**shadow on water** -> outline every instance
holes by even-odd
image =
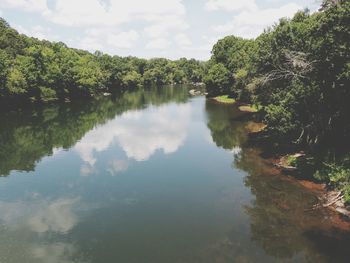
[[[212,137],[217,146],[229,150],[237,148],[233,151],[234,159],[232,167],[246,172],[244,182],[255,198],[249,205],[244,205],[243,209],[250,219],[250,240],[238,239],[240,230],[234,227],[226,240],[222,240],[214,247],[215,253],[219,253],[222,260],[216,262],[230,262],[226,259],[236,260],[244,262],[257,262],[259,255],[245,250],[250,245],[244,244],[252,241],[267,254],[260,257],[259,262],[348,262],[350,255],[350,224],[332,212],[326,209],[309,210],[318,200],[316,195],[303,187],[294,178],[283,175],[264,158],[261,150],[251,146],[247,143],[247,133],[248,121],[236,121],[239,116],[234,106],[218,105],[207,100],[206,107],[208,119],[208,127],[211,131]]]

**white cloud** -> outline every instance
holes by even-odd
[[[84,36],[82,39],[78,40],[72,40],[69,42],[78,43],[74,45],[77,47],[92,52],[93,52],[97,50],[103,50],[104,46],[105,47],[103,43],[103,39],[97,37],[93,37],[86,35],[88,36]]]
[[[42,26],[38,25],[27,28],[23,26],[19,25],[13,25],[16,30],[20,33],[37,38],[41,40],[48,40],[55,41],[59,40],[59,37],[55,34],[54,34],[50,28],[46,27],[45,28]]]
[[[43,14],[49,14],[49,11],[46,0],[0,0],[0,4],[2,8],[16,8],[26,12],[40,12]]]
[[[47,18],[55,23],[70,26],[86,26],[90,25],[97,26],[106,26],[117,25],[128,22],[138,20],[155,21],[159,21],[166,16],[181,16],[185,14],[185,8],[181,1],[182,0],[170,0],[166,1],[160,0],[149,0],[147,1],[131,0],[126,1],[122,0],[110,0],[108,5],[101,1],[97,0],[56,0],[52,15]]]
[[[148,38],[149,42],[145,49],[164,49],[168,47],[174,36],[181,33],[189,27],[185,20],[186,9],[181,0],[171,0],[167,1],[159,0],[150,0],[146,1],[134,0],[123,1],[121,0],[110,0],[107,6],[106,1],[94,0],[56,0],[50,14],[43,16],[48,20],[58,25],[84,28],[84,35],[71,40],[71,44],[75,47],[85,49],[91,51],[102,50],[116,54],[123,52],[121,49],[130,49],[135,47],[141,37],[140,33],[134,29],[130,28],[130,24],[135,24],[141,26],[140,32],[143,32],[143,38]]]
[[[51,16],[46,18],[55,23],[68,26],[81,26],[101,24],[102,25],[112,24],[116,22],[118,18],[111,19],[112,17],[105,8],[101,1],[95,0],[77,0],[73,1],[69,0],[56,0],[54,8]]]
[[[161,149],[166,155],[175,152],[183,143],[187,135],[187,129],[190,119],[191,109],[189,105],[177,105],[171,104],[166,106],[156,107],[151,106],[148,110],[142,111],[134,111],[126,112],[119,116],[114,120],[101,127],[95,129],[86,134],[82,140],[76,144],[74,148],[85,162],[93,167],[97,160],[96,153],[107,150],[113,143],[117,143],[124,151],[129,158],[141,161],[149,159],[156,151]],[[113,163],[112,168],[121,167],[125,168],[125,164],[117,163]]]
[[[247,11],[243,11],[237,15],[233,17],[231,21],[225,24],[217,26],[212,27],[213,30],[221,35],[231,34],[247,38],[254,38],[264,31],[263,30],[269,26],[271,26],[281,18],[284,17],[290,17],[298,11],[303,8],[295,3],[291,3],[285,5],[278,8],[261,9]]]
[[[111,27],[98,28],[94,27],[86,30],[83,39],[75,39],[70,41],[77,47],[88,50],[92,52],[96,50],[103,50],[107,48],[109,50],[119,51],[121,49],[130,49],[134,47],[137,43],[140,38],[140,34],[136,31],[131,29],[131,30],[119,32],[117,28]]]
[[[247,10],[255,10],[257,9],[257,5],[255,0],[243,0],[245,1],[239,0],[209,0],[205,5],[206,9],[211,11],[220,10],[232,11]]]
[[[186,30],[189,26],[182,18],[172,15],[174,16],[170,16],[164,17],[159,21],[149,26],[145,27],[144,31],[145,35],[152,38],[156,38],[169,36],[171,35],[171,31],[181,31]]]
[[[186,34],[182,33],[175,35],[175,40],[178,46],[183,47],[188,47],[192,45],[192,43],[188,36]]]
[[[170,45],[170,41],[169,41],[165,38],[159,38],[149,41],[147,45],[146,44],[146,49],[165,49]]]
[[[0,8],[4,17],[9,20],[11,25],[17,25],[20,32],[42,39],[47,39],[53,41],[63,41],[72,47],[85,49],[91,51],[100,50],[109,54],[125,56],[132,55],[146,58],[163,56],[174,59],[182,57],[194,57],[200,59],[207,59],[210,55],[212,44],[225,35],[232,34],[245,37],[254,37],[283,16],[291,16],[293,12],[308,6],[313,10],[318,9],[314,0],[294,0],[283,6],[288,1],[274,0],[243,0],[204,0],[201,9],[190,1],[180,0],[78,0],[0,0]],[[206,34],[210,40],[200,41]],[[191,13],[187,13],[186,7],[191,9]],[[264,9],[260,4],[264,2]],[[23,15],[23,11],[29,13]],[[55,34],[59,34],[58,38]]]
[[[131,48],[135,45],[137,41],[140,37],[139,33],[134,30],[129,30],[131,31],[123,32],[122,32],[118,34],[111,34],[107,36],[107,43],[112,46],[118,48],[122,48],[127,49]]]

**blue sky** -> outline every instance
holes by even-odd
[[[254,38],[266,28],[282,17],[290,17],[298,10],[308,8],[312,11],[317,10],[320,0],[246,0],[242,1],[238,0],[0,0],[0,15],[4,18],[15,28],[22,33],[42,39],[65,42],[69,46],[84,49],[91,51],[99,50],[109,54],[125,56],[130,55],[148,58],[153,57],[165,57],[173,59],[184,57],[191,57],[204,60],[209,58],[212,45],[219,39],[227,35],[235,35],[248,38]]]

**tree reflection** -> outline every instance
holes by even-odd
[[[206,101],[206,110],[208,122],[207,125],[211,132],[212,139],[218,147],[221,147],[227,150],[231,150],[235,148],[240,146],[246,138],[246,131],[244,125],[238,121],[233,120],[239,116],[238,110],[230,105],[217,104],[211,101]]]
[[[109,98],[103,97],[77,104],[64,104],[33,108],[14,111],[8,111],[4,110],[0,115],[0,176],[7,176],[12,170],[29,171],[33,171],[37,162],[43,157],[53,154],[54,150],[59,148],[68,149],[75,145],[87,132],[96,126],[104,123],[125,111],[145,108],[148,104],[159,105],[172,101],[178,103],[186,102],[188,98],[188,91],[187,87],[181,86],[172,87],[152,88],[145,90],[140,89],[134,92],[127,92],[122,94],[116,98]]]
[[[260,155],[260,151],[256,149],[243,147],[241,151],[234,157],[234,166],[247,172],[245,179],[245,185],[250,188],[255,197],[254,201],[251,205],[245,206],[245,210],[250,218],[250,225],[251,239],[261,247],[269,255],[279,259],[288,260],[286,259],[316,262],[327,262],[327,260],[336,258],[341,261],[349,257],[349,253],[344,240],[349,240],[349,232],[345,231],[349,225],[344,222],[340,221],[338,215],[334,214],[327,210],[309,210],[317,201],[317,197],[308,190],[304,188],[296,181],[281,174],[264,160]],[[336,251],[330,247],[326,249],[321,250],[314,248],[321,245],[322,240],[309,235],[309,232],[328,237],[330,243],[342,238],[343,242],[337,242],[344,247]]]
[[[327,210],[309,210],[317,201],[317,197],[294,179],[283,175],[265,159],[261,157],[261,150],[247,145],[247,122],[237,120],[237,113],[233,106],[218,105],[208,101],[206,105],[208,120],[208,127],[211,132],[212,138],[218,147],[230,150],[238,146],[241,151],[235,151],[234,160],[232,166],[246,172],[245,184],[251,191],[255,198],[249,205],[245,205],[244,209],[250,220],[250,230],[251,240],[265,251],[266,255],[273,257],[277,261],[327,262],[332,259],[342,262],[350,257],[347,245],[350,239],[348,224],[341,220],[339,216]],[[221,252],[234,258],[241,253],[236,252],[237,236],[237,229],[233,226],[233,231],[228,236],[229,241],[225,241]],[[330,243],[334,243],[338,246],[326,246]],[[229,243],[230,250],[225,253],[226,249]],[[239,242],[248,242],[243,240]]]

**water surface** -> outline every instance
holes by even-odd
[[[348,249],[350,242],[346,224],[334,223],[338,217],[327,211],[305,211],[316,202],[315,196],[293,181],[280,175],[259,157],[259,150],[246,145],[248,121],[237,121],[238,114],[235,107],[215,104],[202,97],[189,97],[187,87],[172,87],[126,93],[118,98],[100,98],[93,101],[11,111],[1,110],[0,119],[0,262],[120,262],[124,263],[143,262],[224,262],[346,262],[350,255]]]

